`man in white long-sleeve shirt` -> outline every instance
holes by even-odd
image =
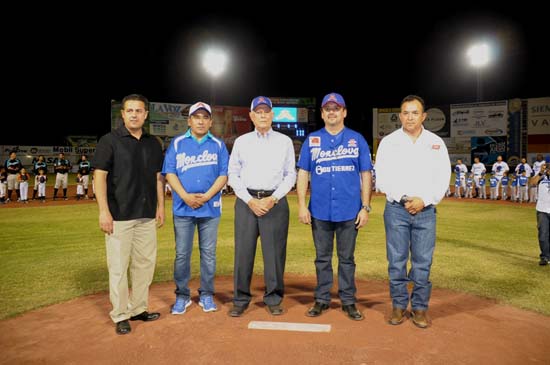
[[[261,240],[264,265],[264,279],[266,287],[263,299],[270,314],[279,315],[284,312],[281,304],[284,294],[284,272],[286,260],[286,250],[289,220],[289,208],[286,196],[296,182],[295,158],[293,143],[288,136],[274,131],[271,127],[274,114],[271,100],[263,96],[258,96],[252,100],[250,116],[255,126],[255,130],[236,139],[230,157],[228,170],[229,184],[234,190],[237,197],[235,205],[235,249],[234,272],[234,291],[233,306],[228,314],[234,317],[240,317],[249,305],[251,298],[250,287],[258,236]]]
[[[536,207],[538,235],[540,249],[541,251],[539,265],[544,266],[548,265],[550,261],[550,168],[546,164],[542,164],[539,169],[539,173],[533,177],[533,182],[538,188],[538,199]]]
[[[451,166],[447,149],[442,139],[433,133],[424,129],[422,125],[427,116],[422,98],[410,94],[402,100],[400,118],[402,127],[384,138],[381,142],[376,155],[377,174],[377,182],[381,191],[386,194],[386,205],[384,213],[390,292],[393,308],[389,323],[395,325],[402,323],[406,317],[406,311],[409,304],[409,296],[407,285],[411,281],[415,284],[410,298],[413,323],[420,328],[428,328],[429,322],[426,314],[431,294],[431,284],[429,278],[436,238],[436,212],[435,205],[441,201],[449,185]],[[411,269],[407,274],[407,263],[411,256]]]

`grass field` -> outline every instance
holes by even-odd
[[[438,206],[437,243],[432,274],[433,287],[454,289],[496,299],[504,303],[550,315],[550,267],[538,267],[538,247],[535,210],[533,206],[486,204],[469,201],[446,200]],[[97,207],[94,203],[81,205],[45,206],[0,209],[1,234],[0,249],[0,319],[14,316],[29,310],[88,294],[108,290],[108,277],[106,265],[104,239],[98,227]],[[356,251],[357,277],[364,279],[388,280],[383,219],[384,197],[378,196],[373,199],[373,210],[367,227],[360,232]],[[287,258],[287,272],[315,276],[314,255],[310,227],[298,223],[296,196],[290,195],[291,214]],[[224,197],[224,212],[220,225],[217,255],[217,275],[233,275],[233,214],[234,196]],[[170,200],[167,204],[167,224],[159,232],[158,258],[155,278],[156,282],[172,281],[174,240]],[[198,253],[195,246],[192,268],[194,276],[199,274]],[[254,272],[263,274],[261,251],[259,248]]]

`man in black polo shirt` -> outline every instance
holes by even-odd
[[[131,329],[128,319],[133,320],[152,321],[158,319],[161,314],[147,312],[149,287],[152,281],[155,267],[157,245],[156,226],[162,226],[165,218],[164,205],[164,179],[161,174],[163,159],[162,148],[158,140],[144,131],[143,126],[148,114],[149,104],[144,96],[133,94],[123,98],[121,112],[124,125],[102,137],[97,146],[93,161],[96,196],[99,208],[99,227],[105,234],[109,276],[110,298],[113,308],[109,315],[116,324],[116,333],[127,334]],[[127,272],[129,265],[132,278],[132,292],[129,296]]]

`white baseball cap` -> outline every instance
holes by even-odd
[[[200,110],[204,110],[208,112],[210,115],[212,114],[211,109],[211,107],[207,104],[203,102],[197,102],[190,107],[189,112],[189,116],[191,116]]]

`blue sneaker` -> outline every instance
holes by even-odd
[[[182,314],[186,313],[186,308],[190,306],[192,303],[190,299],[188,298],[186,299],[182,297],[176,297],[176,301],[174,305],[172,307],[171,313],[175,315]]]
[[[211,295],[200,296],[199,304],[203,309],[204,312],[208,312],[217,311],[217,307]]]

